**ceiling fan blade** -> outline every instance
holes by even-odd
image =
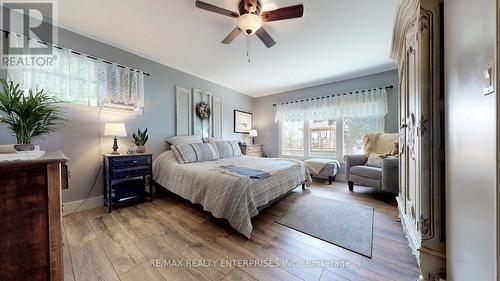
[[[267,48],[270,48],[276,44],[276,43],[266,30],[262,27],[258,30],[257,30],[255,34],[258,36],[261,41],[265,44]]]
[[[239,18],[239,14],[235,12],[207,3],[202,1],[196,1],[195,3],[196,7],[216,13],[224,15],[235,18]]]
[[[267,22],[283,20],[295,18],[299,18],[303,16],[304,8],[302,4],[294,6],[292,6],[278,9],[270,11],[262,12],[261,17],[264,22]]]
[[[221,43],[225,44],[229,44],[242,32],[240,28],[238,27],[236,27]]]

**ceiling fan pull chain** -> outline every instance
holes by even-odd
[[[251,61],[250,52],[250,35],[247,35],[247,53],[248,63],[252,62]]]

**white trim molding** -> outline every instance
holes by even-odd
[[[62,212],[63,216],[66,216],[70,214],[99,207],[103,207],[104,205],[104,200],[102,195],[95,197],[89,198],[85,200],[80,200],[71,202],[67,202],[62,204]]]

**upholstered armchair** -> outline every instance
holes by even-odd
[[[389,157],[382,160],[379,156],[390,152],[398,141],[398,133],[375,133],[369,134],[363,136],[363,144],[364,154],[359,154],[345,155],[344,159],[346,163],[346,178],[348,182],[349,190],[353,191],[355,185],[361,185],[376,188],[379,192],[394,193],[398,193],[399,187],[399,159],[396,157]]]

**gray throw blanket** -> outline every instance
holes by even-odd
[[[266,172],[262,170],[248,168],[236,166],[234,165],[223,165],[225,166],[220,166],[221,169],[230,174],[232,174],[240,176],[245,176],[251,178],[262,179],[266,178],[270,176],[270,173]]]

